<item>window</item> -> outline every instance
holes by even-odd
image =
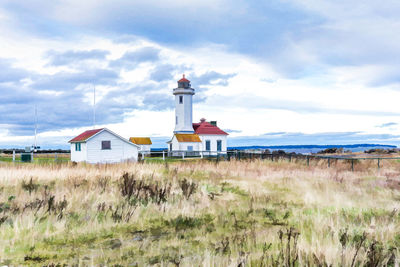
[[[179,104],[183,104],[183,96],[179,96]]]
[[[187,149],[189,151],[193,151],[193,146],[188,146]]]
[[[211,143],[210,145],[210,140],[206,140],[206,151],[210,151],[211,149],[210,150]]]
[[[111,141],[102,141],[102,150],[110,150],[111,148]]]
[[[222,140],[217,140],[217,151],[222,151]]]
[[[75,143],[75,151],[81,151],[81,143]]]
[[[178,117],[176,115],[176,126],[178,123]]]

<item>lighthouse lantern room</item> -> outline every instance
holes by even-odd
[[[178,81],[178,87],[173,90],[173,94],[175,95],[175,128],[174,133],[178,134],[183,133],[195,133],[192,124],[192,97],[195,93],[195,89],[191,88],[190,82],[183,74],[183,78]]]

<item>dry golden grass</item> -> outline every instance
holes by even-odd
[[[376,167],[376,162],[360,161],[355,164],[355,171],[351,172],[349,162],[333,162],[329,169],[325,160],[311,161],[309,168],[302,160],[272,162],[265,160],[221,162],[217,163],[204,160],[195,162],[101,165],[71,164],[38,165],[32,164],[0,164],[0,260],[0,265],[46,265],[55,264],[143,266],[306,266],[394,266],[396,260],[400,258],[400,217],[399,213],[400,195],[400,163],[394,160],[385,162],[379,171]]]

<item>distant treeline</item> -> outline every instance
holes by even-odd
[[[295,149],[322,149],[320,150],[327,149],[338,149],[343,148],[344,150],[347,149],[363,147],[367,148],[370,147],[377,148],[375,147],[386,148],[393,148],[393,149],[397,148],[397,147],[393,145],[371,144],[352,144],[350,145],[287,145],[265,146],[260,146],[256,145],[252,146],[237,146],[227,147],[228,151],[241,150],[250,150],[254,149],[261,150],[272,149],[272,150]],[[157,152],[166,151],[169,149],[165,148],[151,148],[151,151]]]
[[[373,149],[365,150],[364,153],[371,154],[389,154],[398,153],[400,150],[396,148],[383,149],[379,148],[380,149],[374,148]],[[352,153],[352,151],[350,150],[345,150],[342,148],[338,148],[334,147],[336,148],[327,148],[316,153],[319,154],[337,154],[348,153]]]
[[[372,154],[377,153],[394,153],[398,152],[397,146],[392,145],[370,144],[353,144],[349,145],[288,145],[266,146],[243,146],[227,147],[228,151],[243,150],[263,150],[264,153],[281,154],[295,154],[297,153],[284,151],[286,149],[321,149],[321,151],[315,153],[321,154],[328,153],[335,153],[352,152],[348,149],[357,148],[367,148],[369,147],[373,149],[366,150],[363,152]],[[40,149],[34,153],[70,153],[70,150],[62,149],[47,149],[49,150]],[[17,153],[22,153],[26,150],[18,148],[20,149],[0,149],[0,153],[7,154],[12,154],[14,150]],[[151,152],[157,152],[168,151],[168,148],[151,148]],[[273,150],[272,152],[269,150]]]
[[[350,145],[288,145],[266,146],[246,146],[228,147],[228,150],[237,150],[258,149],[321,149],[338,148],[349,149],[353,148],[366,147],[376,147],[393,148],[397,148],[396,146],[392,145],[370,144],[352,144]]]

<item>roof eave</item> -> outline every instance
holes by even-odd
[[[197,133],[195,134],[202,135],[230,135],[228,133],[214,134],[216,133],[211,134],[205,133]]]
[[[101,133],[104,131],[107,131],[113,135],[117,136],[119,138],[123,141],[129,144],[136,146],[138,149],[139,147],[139,145],[133,143],[117,134],[106,128],[103,128],[98,132],[86,139],[81,141],[71,141],[74,139],[72,139],[67,143],[85,143],[92,138]]]

